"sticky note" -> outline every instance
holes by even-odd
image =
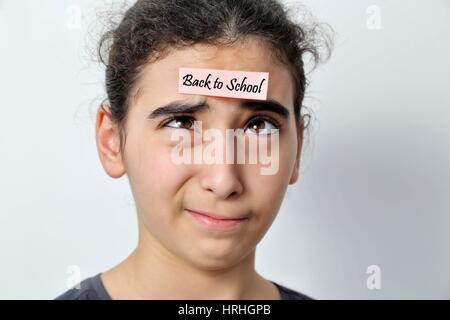
[[[179,68],[178,92],[184,94],[207,95],[245,99],[266,100],[268,87],[269,76],[269,72],[257,72],[230,70],[199,68],[184,68]]]

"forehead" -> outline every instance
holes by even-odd
[[[142,70],[135,86],[134,91],[139,93],[146,101],[147,106],[157,107],[171,101],[192,98],[189,94],[178,94],[179,67],[183,67],[262,72],[269,72],[269,78],[267,99],[272,99],[287,107],[293,112],[294,88],[294,82],[287,66],[279,61],[269,46],[256,38],[249,38],[244,40],[240,40],[230,45],[218,45],[198,44],[188,47],[169,51],[163,58],[147,64]]]

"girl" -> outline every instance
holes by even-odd
[[[275,0],[138,0],[126,13],[118,26],[105,34],[100,41],[99,54],[106,67],[106,90],[108,99],[98,110],[96,121],[96,140],[99,157],[106,173],[114,179],[127,175],[137,208],[139,231],[138,245],[126,259],[113,268],[81,282],[80,286],[61,295],[56,299],[310,299],[307,295],[291,290],[256,273],[254,265],[256,247],[275,219],[288,186],[298,179],[305,121],[301,108],[306,86],[303,57],[306,52],[319,59],[314,29],[295,23],[288,18],[286,10]],[[196,126],[200,122],[204,128],[227,129],[241,129],[246,140],[267,140],[270,132],[278,132],[279,167],[275,174],[266,175],[260,174],[261,165],[235,164],[173,163],[173,151],[177,144],[170,137],[176,132],[189,136],[197,135]],[[178,93],[179,69],[183,67],[205,69],[268,72],[267,100],[260,100]]]

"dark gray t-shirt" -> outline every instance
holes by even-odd
[[[62,294],[54,300],[112,300],[112,299],[106,290],[104,286],[99,273],[99,274],[84,280],[78,285]],[[281,296],[281,300],[312,300],[312,298],[308,296],[298,292],[285,287],[275,282],[271,281],[272,283],[276,285],[280,292]]]

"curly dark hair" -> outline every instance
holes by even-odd
[[[297,127],[300,125],[302,104],[308,82],[305,75],[304,57],[309,54],[315,66],[330,56],[332,44],[332,34],[324,29],[329,25],[308,21],[295,22],[289,16],[289,12],[278,0],[138,0],[125,13],[118,24],[103,34],[98,45],[98,53],[100,60],[106,67],[106,76],[105,81],[108,105],[112,119],[122,128],[125,121],[130,100],[130,93],[143,67],[148,63],[162,58],[168,49],[180,48],[198,43],[221,45],[226,45],[248,36],[257,36],[270,46],[279,61],[288,66],[295,82],[294,111]]]

